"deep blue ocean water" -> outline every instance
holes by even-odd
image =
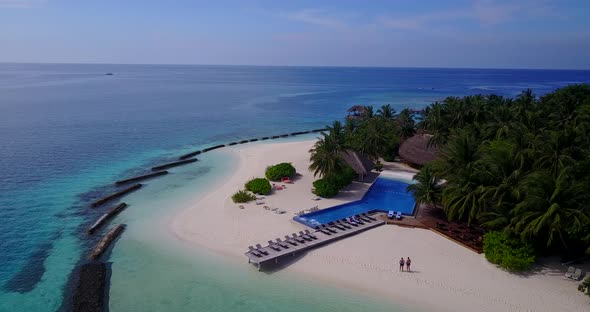
[[[360,200],[324,209],[299,216],[294,217],[294,220],[312,228],[338,220],[359,214],[376,211],[388,213],[389,211],[400,212],[404,215],[412,215],[414,211],[415,201],[411,192],[407,192],[408,183],[403,182],[391,177],[384,176],[378,178]]]
[[[101,212],[87,208],[90,201],[111,190],[112,181],[140,172],[150,165],[171,159],[185,152],[231,141],[317,128],[343,117],[347,108],[354,104],[374,105],[392,104],[398,111],[405,107],[420,108],[447,96],[486,93],[514,96],[524,89],[531,88],[539,95],[573,83],[590,83],[590,71],[378,68],[257,67],[235,66],[93,65],[34,64],[0,64],[0,311],[54,311],[61,308],[64,293],[68,293],[70,274],[94,241],[81,232]],[[117,293],[111,293],[111,311],[126,311],[148,301],[140,310],[145,311],[156,302],[162,310],[223,310],[229,306],[252,311],[272,310],[278,302],[288,302],[288,298],[269,297],[248,287],[254,277],[234,272],[231,284],[214,276],[196,276],[194,280],[208,281],[204,284],[186,283],[195,287],[189,296],[184,284],[171,280],[178,288],[166,294],[147,292],[145,276],[177,260],[164,257],[160,262],[134,266],[137,270],[126,275],[125,282],[112,281]],[[206,184],[206,179],[228,167],[227,159],[204,156],[201,161],[160,182],[148,183],[149,193],[136,192],[130,200],[142,204],[151,193],[164,197],[185,183]],[[140,247],[124,235],[121,244],[137,248],[137,254],[115,248],[111,256],[114,275],[126,267],[116,263],[135,263]],[[357,306],[347,301],[341,308],[334,297],[305,297],[314,304],[305,308],[321,307],[341,311]],[[209,296],[223,291],[248,292],[248,298],[259,298],[255,305],[242,297]],[[133,215],[137,209],[118,217],[131,224],[141,224],[143,216]],[[263,289],[277,286],[266,281],[257,281]],[[290,293],[295,298],[303,293]],[[293,305],[293,312],[302,307]],[[134,295],[124,294],[125,288]]]

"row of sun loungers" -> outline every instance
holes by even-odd
[[[275,241],[269,240],[267,245],[272,249],[278,252],[284,250],[288,249],[292,246],[297,246],[308,241],[312,241],[318,239],[315,235],[308,230],[303,231],[299,231],[299,236],[295,233],[291,234],[291,236],[285,235],[285,239],[284,242],[281,238],[277,238]],[[248,247],[250,253],[257,257],[262,257],[270,254],[266,251],[262,249],[264,248],[260,244],[256,244],[256,247],[250,246]]]
[[[338,233],[335,229],[343,231],[357,227],[366,223],[371,223],[377,221],[377,219],[371,216],[367,212],[362,214],[357,215],[350,217],[332,222],[327,225],[322,225],[318,226],[318,230],[326,235],[330,235]]]
[[[585,280],[588,278],[590,278],[590,272],[587,272],[583,279],[582,276],[582,270],[579,268],[575,268],[572,266],[571,265],[568,269],[568,270],[564,275],[565,277],[576,280]]]

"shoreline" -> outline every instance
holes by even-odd
[[[540,271],[525,277],[508,273],[487,262],[483,255],[479,255],[428,230],[403,228],[387,225],[309,252],[273,274],[294,274],[306,280],[318,281],[325,286],[349,289],[368,297],[383,298],[396,304],[427,310],[444,311],[471,311],[475,308],[480,311],[553,311],[559,309],[583,309],[588,302],[570,281],[562,279],[548,268],[542,267]],[[315,140],[295,142],[270,142],[227,147],[226,152],[238,157],[235,170],[204,196],[181,208],[166,226],[173,236],[187,248],[203,248],[216,254],[231,257],[233,262],[244,261],[244,270],[255,270],[254,266],[249,266],[243,254],[249,246],[302,230],[307,228],[291,219],[295,212],[316,206],[320,209],[359,199],[370,185],[354,182],[335,198],[313,202],[310,187],[314,175],[307,170],[308,151]],[[284,215],[272,213],[253,203],[243,204],[246,209],[240,209],[229,198],[251,177],[263,177],[265,166],[283,162],[292,162],[302,176],[284,190],[276,191],[264,199],[266,205],[286,210]],[[401,256],[412,256],[414,273],[398,273],[394,261]],[[404,171],[404,175],[413,175]]]

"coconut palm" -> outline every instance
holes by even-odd
[[[583,191],[571,186],[570,175],[570,168],[563,168],[555,178],[550,172],[542,170],[531,174],[523,185],[523,190],[527,195],[515,208],[515,230],[520,233],[523,239],[531,240],[537,238],[546,239],[546,246],[552,246],[558,241],[567,248],[565,237],[569,231],[579,230],[590,223],[590,219],[587,209],[582,204],[585,198]]]
[[[427,166],[422,167],[419,173],[416,174],[413,178],[417,183],[411,184],[407,187],[407,191],[412,192],[416,202],[418,205],[423,204],[430,204],[435,205],[440,202],[441,198],[441,187],[439,181],[429,165],[425,165]]]
[[[313,172],[314,177],[319,175],[323,177],[335,175],[343,170],[346,166],[344,160],[340,155],[341,147],[332,140],[326,137],[320,139],[314,144],[313,148],[309,150],[310,154],[310,163],[309,170]]]
[[[364,106],[364,110],[362,116],[363,119],[366,120],[372,119],[375,115],[373,106],[369,106]]]
[[[377,116],[378,116],[386,120],[392,120],[394,117],[396,113],[395,109],[392,108],[390,104],[387,104],[380,107],[377,112]]]

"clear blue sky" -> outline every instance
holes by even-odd
[[[442,0],[386,1],[374,0],[354,1],[348,0],[328,1],[296,0],[290,1],[156,0],[0,0],[0,62],[132,63],[286,65],[449,67],[546,68],[590,69],[590,0]]]

